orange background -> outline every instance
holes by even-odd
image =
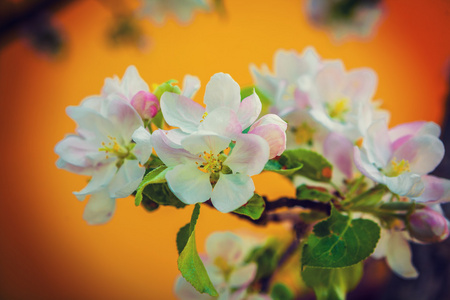
[[[205,85],[215,72],[227,72],[243,87],[252,83],[248,65],[266,63],[272,68],[273,55],[277,49],[294,49],[300,52],[308,45],[313,45],[324,59],[343,59],[347,68],[370,67],[378,73],[379,81],[376,99],[383,99],[384,107],[392,111],[392,124],[417,120],[442,121],[444,98],[447,92],[446,79],[450,54],[450,3],[445,0],[426,1],[418,0],[407,1],[387,0],[385,17],[372,38],[334,43],[326,32],[309,26],[300,1],[283,1],[231,0],[225,2],[228,12],[228,18],[220,18],[217,14],[201,12],[186,26],[171,19],[162,27],[146,21],[144,26],[151,38],[149,50],[143,53],[133,47],[110,48],[105,40],[106,25],[112,22],[112,14],[96,1],[79,1],[58,12],[55,19],[66,31],[69,42],[67,54],[58,60],[47,59],[29,49],[23,41],[18,40],[3,48],[0,54],[1,189],[0,220],[0,299],[172,299],[172,285],[177,274],[175,237],[179,228],[189,221],[192,206],[182,210],[162,208],[152,214],[135,207],[131,198],[117,200],[117,211],[111,222],[102,226],[88,226],[82,218],[84,203],[77,201],[71,192],[83,188],[87,179],[54,167],[57,156],[53,151],[54,145],[68,133],[74,132],[75,125],[63,111],[67,105],[78,105],[85,96],[99,93],[105,78],[115,74],[122,76],[128,64],[136,65],[142,77],[149,83],[160,83],[172,78],[181,80],[185,74],[199,75],[203,86],[195,99],[201,102]],[[203,206],[197,228],[197,241],[200,252],[207,235],[213,231],[244,228],[261,234],[264,230]],[[280,177],[264,174],[255,177],[257,192],[274,198],[283,195],[293,195],[295,189]]]

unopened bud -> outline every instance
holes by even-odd
[[[425,208],[417,210],[409,216],[408,221],[408,227],[410,235],[414,238],[422,242],[429,243],[433,243],[442,241],[446,239],[449,235],[449,230],[446,218],[442,214],[430,208],[426,207]]]
[[[131,104],[136,110],[142,118],[142,119],[147,120],[152,119],[158,112],[160,107],[159,102],[156,96],[149,92],[144,91],[140,91],[131,99]]]

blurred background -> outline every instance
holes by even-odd
[[[249,64],[267,64],[272,70],[273,56],[277,49],[293,49],[300,53],[308,46],[313,46],[323,59],[342,59],[347,69],[369,67],[378,74],[378,86],[375,98],[383,100],[383,107],[392,113],[391,126],[408,121],[425,120],[443,124],[448,87],[450,50],[450,0],[423,1],[413,0],[360,1],[371,7],[376,6],[376,13],[364,13],[374,24],[356,23],[359,29],[353,32],[351,26],[339,26],[349,11],[341,10],[335,23],[335,14],[326,14],[308,1],[292,0],[266,1],[249,0],[245,1],[233,0],[213,1],[207,6],[198,7],[192,15],[184,12],[169,13],[165,19],[160,18],[152,1],[62,0],[58,1],[2,0],[0,4],[0,106],[1,159],[0,220],[0,299],[175,299],[172,290],[177,275],[175,238],[178,229],[189,221],[192,207],[181,210],[163,207],[152,213],[134,205],[133,198],[118,199],[116,214],[108,224],[89,227],[82,218],[85,203],[77,201],[71,192],[83,188],[87,179],[56,168],[57,156],[52,149],[66,134],[74,132],[75,124],[65,113],[65,107],[78,104],[86,96],[99,94],[105,78],[115,75],[122,77],[127,66],[134,64],[149,85],[173,79],[181,80],[186,73],[198,76],[203,86],[194,99],[202,103],[204,87],[213,73],[228,72],[242,87],[252,85]],[[204,206],[201,210],[196,232],[199,252],[204,251],[204,241],[211,232],[219,230],[240,230],[262,237],[282,231],[283,225],[261,228]],[[370,280],[363,279],[361,295],[366,291],[375,290],[380,298],[389,288],[401,286],[381,262],[368,265]],[[288,182],[274,174],[254,176],[257,192],[272,199],[283,196],[295,196],[295,190]],[[447,276],[446,281],[434,282],[438,289],[450,283]],[[438,265],[449,264],[438,260]],[[347,1],[351,7],[356,1]]]

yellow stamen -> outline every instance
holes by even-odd
[[[399,176],[400,175],[406,172],[410,172],[410,168],[409,161],[403,159],[399,162],[395,157],[391,160],[390,164],[385,172],[384,172],[386,176],[393,177]]]
[[[295,135],[295,139],[296,143],[300,145],[307,144],[311,143],[313,141],[313,137],[315,132],[315,130],[308,125],[308,124],[304,122],[299,126],[291,128]]]
[[[344,117],[346,113],[350,110],[349,103],[350,102],[348,98],[343,97],[335,101],[331,104],[328,105],[328,109],[329,115],[331,118],[336,119],[340,121],[344,121]]]
[[[202,116],[202,120],[199,121],[202,122],[203,122],[206,117],[208,114],[206,111]]]

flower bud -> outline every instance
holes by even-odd
[[[410,235],[414,238],[422,242],[429,243],[439,242],[445,240],[449,235],[449,230],[446,218],[438,212],[430,208],[426,207],[425,208],[417,210],[409,216],[408,221],[408,227]]]
[[[131,101],[131,104],[136,110],[142,118],[142,119],[147,120],[152,119],[158,112],[160,107],[159,102],[156,96],[149,92],[144,91],[140,91],[136,94],[135,94]]]

